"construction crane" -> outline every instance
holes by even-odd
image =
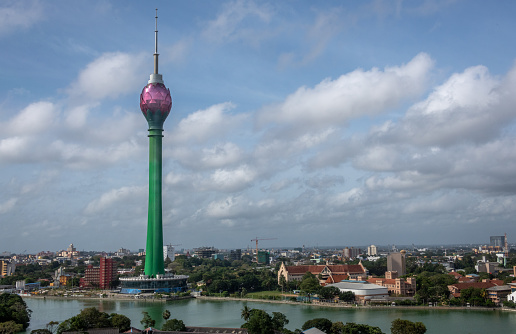
[[[261,240],[275,240],[278,238],[260,238],[256,237],[255,239],[251,239],[251,241],[255,241],[256,243],[256,261],[258,264],[258,242]]]

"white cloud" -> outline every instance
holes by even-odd
[[[50,128],[55,124],[58,113],[56,106],[50,102],[42,101],[38,102],[32,103],[21,111],[7,123],[2,126],[4,134],[19,135],[23,135],[23,136],[39,134],[52,129]]]
[[[176,129],[173,130],[171,137],[174,142],[179,142],[200,143],[222,136],[230,131],[244,120],[247,116],[241,114],[237,115],[232,115],[228,113],[236,106],[229,102],[220,104],[214,105],[208,108],[208,109],[196,111],[180,121]]]
[[[136,55],[118,52],[112,53],[105,53],[89,64],[85,69],[80,72],[76,81],[69,87],[67,91],[71,97],[76,98],[90,99],[97,101],[107,98],[116,98],[121,95],[137,91],[142,85],[142,80],[145,76],[144,65],[144,54]]]
[[[2,214],[6,213],[10,211],[15,207],[18,200],[17,198],[12,198],[2,203],[0,203],[0,214]]]
[[[2,1],[2,5],[0,8],[0,35],[8,34],[19,29],[27,29],[40,21],[44,18],[44,12],[43,7],[38,0],[30,1],[8,1]]]
[[[242,190],[251,185],[258,175],[254,169],[247,165],[243,165],[233,169],[218,169],[212,174],[210,178],[210,182],[207,186],[220,191],[237,191]]]
[[[293,124],[301,126],[328,126],[346,123],[353,119],[368,115],[376,115],[396,106],[402,101],[415,97],[422,93],[426,86],[428,72],[433,67],[433,62],[427,54],[421,53],[415,57],[407,64],[400,66],[386,67],[383,71],[376,68],[367,71],[357,70],[341,76],[335,80],[326,79],[313,88],[301,87],[294,93],[288,96],[283,103],[266,107],[258,115],[257,120],[259,125],[264,125],[270,122]]]
[[[444,146],[454,145],[466,142],[484,142],[496,137],[507,124],[516,117],[516,112],[513,106],[516,99],[513,93],[516,89],[516,81],[513,77],[516,70],[512,69],[504,80],[492,77],[484,66],[469,67],[463,73],[455,73],[443,84],[435,88],[428,98],[411,107],[404,118],[396,125],[392,124],[388,127],[375,129],[372,134],[382,141],[409,142],[417,145]]]
[[[118,189],[114,189],[101,195],[100,198],[92,201],[88,204],[84,211],[87,214],[95,214],[99,212],[104,211],[108,209],[121,202],[124,202],[135,197],[141,197],[145,192],[147,188],[145,187],[138,187],[135,186],[131,187],[123,187]]]
[[[213,42],[219,43],[244,39],[252,43],[253,37],[256,38],[256,33],[259,29],[254,29],[248,28],[251,19],[257,18],[261,22],[267,23],[270,19],[272,15],[272,11],[268,6],[261,3],[259,4],[249,0],[238,0],[225,3],[222,10],[215,19],[209,22],[202,34],[205,38]],[[241,24],[245,21],[246,24]]]

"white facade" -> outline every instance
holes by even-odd
[[[170,245],[167,245],[163,247],[164,259],[165,260],[166,260],[168,256],[172,262],[175,260],[175,250],[174,246]]]
[[[375,245],[371,245],[370,247],[369,245],[367,252],[368,256],[376,256],[377,254],[377,247]]]
[[[388,288],[379,285],[373,284],[367,282],[355,281],[342,281],[342,282],[331,284],[325,286],[334,286],[338,288],[342,292],[350,291],[354,293],[356,297],[362,300],[381,299],[387,299],[389,295],[388,292]]]

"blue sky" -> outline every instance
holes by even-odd
[[[173,108],[165,124],[163,175],[164,241],[185,248],[212,246],[219,248],[247,248],[253,238],[278,238],[262,242],[263,247],[332,245],[351,246],[377,244],[488,243],[490,235],[515,235],[516,187],[516,96],[515,3],[475,1],[155,1],[151,3],[131,1],[3,1],[0,5],[0,198],[0,251],[18,252],[65,249],[71,242],[82,250],[144,249],[146,228],[148,160],[147,124],[139,108],[139,95],[153,69],[155,7],[158,11],[160,71],[173,97]]]

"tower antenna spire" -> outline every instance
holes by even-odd
[[[160,73],[158,71],[158,55],[159,57],[158,50],[158,32],[157,21],[158,17],[157,13],[158,9],[156,7],[155,26],[155,44],[154,63],[154,73],[156,74]]]

